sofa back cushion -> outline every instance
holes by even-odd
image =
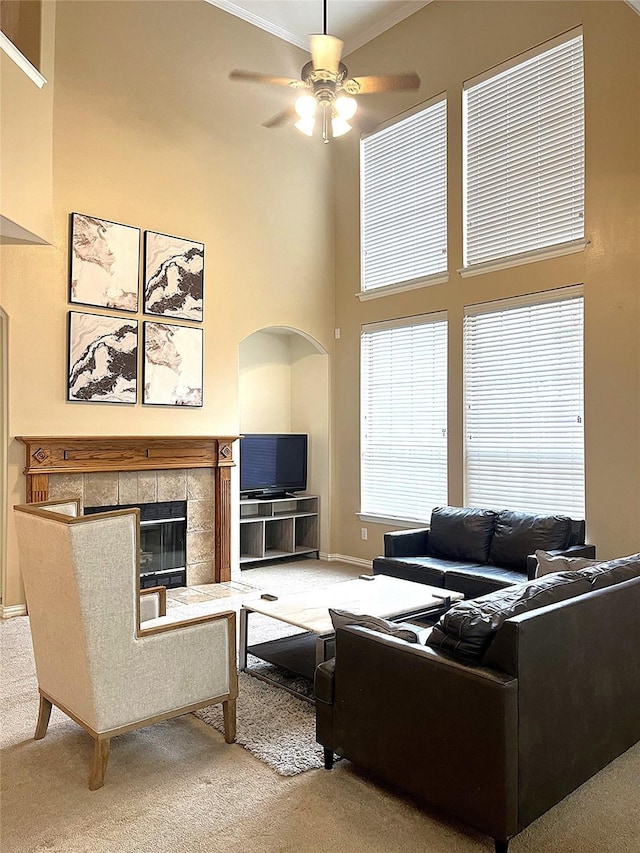
[[[485,509],[453,507],[435,507],[432,512],[427,546],[429,554],[436,557],[458,561],[476,561],[480,563],[487,562],[496,519],[498,515],[496,511]]]
[[[600,562],[591,567],[581,569],[576,573],[590,582],[592,590],[600,589],[635,578],[640,577],[640,553],[605,562]]]
[[[556,515],[546,516],[503,510],[498,514],[489,552],[489,562],[499,566],[526,571],[528,555],[533,555],[537,549],[546,550],[563,549],[568,547],[572,530],[572,520],[566,516]]]
[[[427,645],[446,652],[466,662],[479,663],[501,625],[510,617],[590,592],[593,588],[589,580],[581,575],[581,571],[550,574],[529,582],[515,585],[475,599],[456,603],[440,619],[433,629],[427,641]]]

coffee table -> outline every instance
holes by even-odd
[[[263,680],[276,685],[304,698],[309,698],[261,672],[257,672],[246,666],[248,654],[312,680],[317,665],[333,656],[335,635],[328,608],[381,617],[395,621],[429,616],[436,618],[450,607],[452,602],[464,598],[461,593],[437,588],[384,575],[374,575],[372,579],[358,578],[279,597],[273,601],[259,599],[243,605],[240,610],[239,668]],[[248,644],[249,617],[253,612],[304,630],[293,635],[253,645]]]

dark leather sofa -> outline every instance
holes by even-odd
[[[577,571],[552,574],[475,599],[456,603],[430,631],[426,646],[353,625],[336,630],[336,658],[317,667],[315,684],[317,741],[325,747],[325,767],[331,769],[334,752],[383,781],[494,838],[496,851],[507,851],[509,840],[640,739],[640,558],[639,554]]]
[[[560,515],[545,516],[504,510],[500,511],[478,508],[438,507],[433,510],[429,528],[396,531],[384,535],[384,556],[373,559],[373,572],[460,592],[470,599],[534,577],[536,565],[534,551],[540,549],[555,554],[595,558],[595,546],[585,544],[585,522]]]

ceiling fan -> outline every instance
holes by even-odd
[[[402,90],[418,90],[421,78],[414,72],[349,78],[347,68],[341,60],[344,41],[327,34],[327,0],[323,0],[323,34],[310,35],[311,61],[307,62],[301,70],[300,79],[273,76],[237,69],[230,72],[230,79],[283,86],[303,92],[294,103],[263,123],[264,127],[271,128],[278,127],[297,117],[295,127],[308,136],[313,136],[317,116],[321,118],[322,141],[328,143],[332,137],[339,137],[353,128],[349,122],[355,115],[358,105],[355,96]]]

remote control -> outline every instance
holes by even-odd
[[[363,574],[359,576],[361,580],[362,579],[366,580],[371,581],[375,579],[375,575]]]
[[[266,593],[261,595],[261,598],[267,601],[276,601],[278,597],[274,595]]]

